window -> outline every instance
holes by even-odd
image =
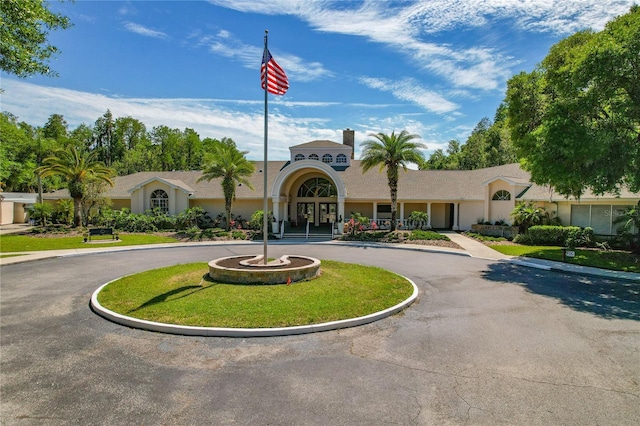
[[[151,203],[151,208],[152,210],[156,208],[161,209],[159,210],[168,215],[169,211],[168,194],[163,190],[159,189],[152,192],[150,199]]]
[[[620,224],[613,223],[618,216],[622,215],[629,206],[609,205],[591,205],[586,204],[581,205],[571,205],[571,226],[591,227],[596,235],[615,235]]]
[[[332,163],[333,159],[332,155],[330,154],[324,154],[322,158],[322,162],[325,163]]]
[[[347,163],[347,159],[346,155],[342,154],[338,154],[336,159],[336,163],[346,164]]]
[[[302,154],[296,154],[294,158],[294,161],[300,161],[305,159],[304,155]]]
[[[298,197],[337,197],[337,192],[335,186],[331,182],[326,179],[322,178],[313,178],[304,182],[300,187],[297,194]]]
[[[511,199],[511,195],[509,191],[503,190],[499,190],[493,195],[492,200],[497,201],[507,201]]]
[[[310,154],[309,157],[310,160],[317,160],[317,161],[319,160],[319,156],[316,154]]]

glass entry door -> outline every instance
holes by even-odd
[[[320,215],[319,219],[320,223],[327,223],[336,222],[337,207],[337,203],[320,203],[319,205],[320,211]]]
[[[297,203],[297,222],[298,226],[302,225],[306,225],[307,221],[311,222],[313,225],[315,222],[315,203]]]

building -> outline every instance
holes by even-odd
[[[610,235],[617,233],[612,220],[626,208],[635,205],[640,199],[640,194],[622,190],[619,195],[596,196],[587,192],[579,201],[565,198],[549,189],[530,182],[530,175],[516,163],[477,170],[411,170],[400,172],[398,194],[398,220],[405,221],[413,211],[427,212],[429,216],[429,226],[436,229],[469,230],[474,223],[502,221],[511,223],[510,214],[518,201],[532,201],[560,219],[563,225],[592,226],[596,234]],[[352,212],[357,212],[381,223],[391,217],[390,198],[386,174],[375,169],[363,174],[360,161],[354,159],[354,131],[347,128],[343,133],[343,144],[325,140],[317,140],[290,147],[290,161],[268,161],[267,188],[269,208],[277,219],[295,225],[306,224],[307,219],[312,226],[319,227],[348,220]],[[190,207],[201,207],[213,217],[224,211],[224,197],[218,180],[197,182],[202,173],[198,171],[175,171],[171,172],[142,172],[115,178],[115,185],[107,195],[112,200],[114,209],[128,208],[134,213],[141,213],[157,207],[170,214],[176,214]],[[264,162],[256,162],[256,173],[250,178],[253,190],[244,185],[237,188],[232,213],[248,218],[257,210],[263,210],[263,175],[265,168]],[[64,189],[44,196],[49,201],[69,196]]]
[[[28,219],[28,209],[32,207],[36,202],[37,194],[31,193],[20,193],[0,192],[0,225],[4,225],[16,223],[26,223]]]

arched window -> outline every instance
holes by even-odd
[[[297,196],[300,197],[337,197],[337,191],[334,185],[329,180],[322,178],[313,178],[304,182],[299,188]]]
[[[346,155],[342,154],[338,154],[336,159],[336,163],[346,164],[347,163],[347,159]]]
[[[499,190],[493,195],[492,200],[497,201],[506,201],[511,199],[511,195],[509,191],[503,190]]]
[[[300,161],[305,159],[304,155],[302,154],[296,154],[294,158],[294,161]]]
[[[333,159],[332,155],[327,153],[323,155],[322,160],[323,163],[330,163],[334,160]]]
[[[169,212],[168,194],[163,190],[159,189],[152,192],[150,199],[150,203],[151,209],[157,208],[164,213],[168,214]]]
[[[317,161],[319,160],[319,156],[316,154],[310,154],[309,157],[310,160],[317,160]]]

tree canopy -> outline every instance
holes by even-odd
[[[57,73],[49,68],[48,62],[51,57],[58,52],[58,48],[48,43],[49,30],[66,29],[70,27],[71,23],[68,17],[51,12],[48,8],[48,2],[41,0],[1,0],[0,5],[0,69],[6,72],[22,78],[38,74],[56,77]]]
[[[426,145],[422,143],[412,141],[420,136],[408,133],[405,129],[398,134],[394,132],[389,135],[384,133],[370,134],[369,136],[373,138],[366,141],[361,144],[363,148],[361,162],[363,173],[375,167],[379,167],[380,171],[386,168],[388,184],[390,190],[391,206],[391,231],[396,230],[397,204],[397,197],[399,173],[400,166],[407,172],[407,165],[411,163],[419,165],[424,162],[424,158],[421,149],[427,149]]]
[[[509,79],[506,98],[508,109],[508,121],[513,143],[525,169],[531,172],[534,183],[551,185],[561,194],[579,198],[588,188],[597,194],[619,191],[624,184],[634,191],[640,191],[640,54],[640,7],[634,6],[629,13],[612,20],[601,32],[581,31],[557,43],[538,67],[530,73],[523,72]]]
[[[198,179],[198,181],[215,179],[220,178],[225,200],[226,224],[227,231],[229,229],[231,221],[231,215],[232,203],[235,198],[235,189],[238,184],[243,184],[252,189],[251,183],[248,179],[255,171],[254,163],[248,160],[245,156],[248,152],[238,150],[233,140],[227,138],[211,145],[212,150],[206,157],[206,166],[202,172],[203,176]]]

